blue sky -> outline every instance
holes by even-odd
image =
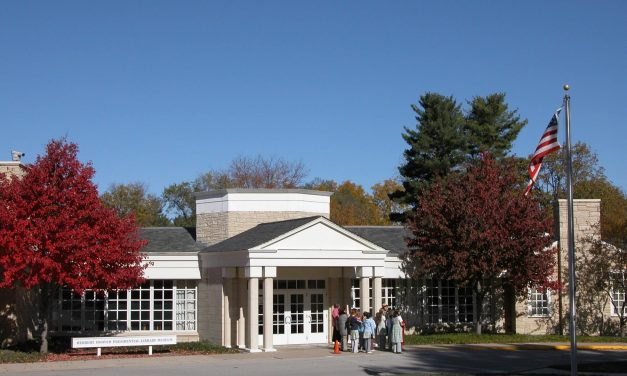
[[[9,161],[12,148],[28,153],[25,160],[31,163],[51,138],[65,137],[79,144],[81,161],[92,161],[97,173],[95,180],[102,191],[114,183],[145,182],[157,195],[168,184],[192,179],[206,170],[225,168],[235,156],[259,154],[303,162],[309,170],[308,180],[319,177],[341,181],[349,179],[367,187],[396,175],[406,145],[400,136],[404,127],[416,126],[410,105],[427,91],[451,95],[464,102],[474,96],[505,91],[508,103],[530,121],[514,144],[514,154],[530,155],[553,112],[562,103],[562,84],[571,84],[573,139],[586,141],[599,156],[609,178],[625,191],[627,187],[625,160],[627,105],[627,1],[392,1],[143,1],[94,2],[40,1],[1,2],[0,7],[0,159]]]

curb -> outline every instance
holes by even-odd
[[[478,349],[511,351],[526,350],[547,350],[570,351],[571,346],[562,344],[557,345],[547,344],[475,344],[471,345],[471,346]],[[589,345],[586,344],[582,345],[577,345],[577,350],[598,351],[627,351],[627,345],[618,345],[614,344],[600,345]]]

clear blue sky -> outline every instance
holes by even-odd
[[[627,174],[625,152],[627,136],[627,1],[146,1],[78,1],[4,1],[0,3],[0,159],[9,161],[11,148],[27,152],[25,162],[32,162],[51,138],[65,137],[79,144],[81,161],[91,160],[97,171],[95,180],[102,192],[113,183],[144,182],[157,194],[168,184],[192,179],[206,170],[225,168],[235,156],[263,154],[301,161],[309,168],[308,180],[318,177],[339,180],[350,179],[366,187],[396,175],[406,145],[400,136],[404,127],[416,126],[410,106],[427,90],[455,96],[460,101],[495,92],[506,92],[508,103],[530,121],[515,143],[514,154],[530,155],[553,112],[562,102],[564,82],[571,85],[573,138],[591,144],[611,181],[627,190]]]

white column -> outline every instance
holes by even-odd
[[[263,317],[264,321],[263,332],[264,332],[263,339],[263,351],[268,352],[276,351],[273,347],[273,278],[276,277],[276,267],[264,267],[263,304]]]
[[[258,288],[259,278],[253,277],[248,279],[248,311],[247,318],[246,345],[249,352],[256,352],[260,351],[258,347],[258,296],[259,293]]]
[[[258,342],[259,330],[258,331],[259,323],[259,306],[258,308],[259,300],[259,279],[262,275],[263,267],[251,267],[253,266],[245,268],[245,275],[248,279],[248,289],[246,331],[246,344],[248,352],[259,352]]]
[[[224,327],[223,332],[223,345],[226,347],[232,347],[231,338],[231,326],[230,307],[230,303],[232,291],[232,278],[223,278],[224,284],[223,319],[224,317],[223,323]]]
[[[376,275],[373,279],[373,295],[373,315],[377,313],[380,309],[382,306],[382,278],[380,277],[376,277]]]
[[[360,280],[360,291],[361,311],[363,312],[370,311],[370,302],[369,304],[370,296],[370,279],[373,275],[373,267],[360,267],[357,271],[357,275]]]
[[[370,311],[370,306],[369,302],[370,298],[370,278],[368,277],[362,277],[360,280],[360,291],[361,311],[362,313],[368,311]]]
[[[247,299],[247,293],[246,280],[243,276],[239,276],[237,280],[238,284],[238,296],[239,300],[238,309],[237,337],[237,344],[240,349],[244,349],[246,346],[246,320],[245,316]]]

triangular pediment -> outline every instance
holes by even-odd
[[[339,250],[364,251],[385,252],[385,250],[374,244],[354,234],[340,226],[324,218],[319,218],[307,224],[295,229],[275,238],[270,241],[255,247],[252,250]]]

